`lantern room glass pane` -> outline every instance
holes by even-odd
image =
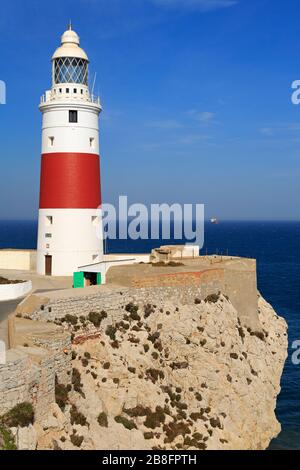
[[[88,63],[86,60],[77,58],[59,58],[55,60],[54,69],[54,84],[63,83],[75,83],[79,84],[88,85]]]

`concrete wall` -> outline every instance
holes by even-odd
[[[256,260],[248,260],[244,270],[235,270],[234,265],[230,267],[230,262],[227,263],[229,269],[224,269],[224,292],[229,296],[231,301],[239,313],[239,316],[242,323],[254,330],[260,330],[261,327],[256,314],[258,310],[258,296],[257,287],[256,264]]]
[[[32,289],[32,283],[31,281],[27,281],[25,282],[14,284],[8,284],[0,285],[0,301],[3,301],[16,299],[28,294]]]
[[[132,279],[132,287],[123,287],[119,289],[107,286],[105,290],[94,295],[63,298],[52,300],[42,309],[38,309],[31,314],[31,318],[45,321],[63,317],[67,314],[85,316],[91,311],[107,311],[111,320],[116,321],[122,316],[122,306],[132,301],[140,304],[153,303],[162,307],[168,299],[185,304],[194,304],[195,298],[204,299],[210,294],[220,292],[228,296],[233,305],[239,313],[240,319],[243,325],[252,329],[260,328],[258,317],[258,303],[255,262],[247,269],[241,270],[218,268],[195,272],[183,272],[168,274],[159,274],[155,276],[137,277]]]
[[[129,253],[125,254],[121,254],[115,253],[117,254],[107,254],[103,255],[103,261],[108,262],[116,261],[120,260],[123,261],[129,259],[127,258],[134,259],[135,264],[136,263],[149,263],[150,261],[150,254],[144,253],[146,254],[131,254]]]
[[[48,340],[38,347],[23,347],[19,346],[14,349],[8,350],[6,354],[6,364],[0,364],[0,416],[5,413],[18,404],[26,401],[32,403],[35,409],[35,416],[37,421],[42,420],[47,414],[49,405],[55,401],[55,376],[57,376],[59,382],[66,385],[70,380],[69,374],[71,370],[70,335],[66,333],[58,340],[49,336]],[[37,338],[37,346],[39,342]]]
[[[132,286],[137,288],[146,287],[173,286],[183,287],[184,286],[196,286],[203,285],[204,289],[206,285],[214,285],[224,293],[224,269],[210,269],[212,270],[207,270],[195,272],[181,272],[175,273],[159,274],[152,276],[138,277],[140,276],[133,277],[132,282]]]
[[[153,249],[151,253],[151,258],[152,262],[157,262],[162,261],[166,262],[171,260],[175,260],[187,258],[195,258],[199,256],[200,247],[197,245],[166,245],[159,248]]]
[[[0,250],[0,269],[8,269],[17,270],[34,271],[36,268],[36,251],[32,250]]]

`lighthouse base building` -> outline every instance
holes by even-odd
[[[88,86],[88,58],[85,52],[80,46],[78,36],[71,28],[62,35],[61,44],[52,57],[52,88],[45,93],[41,100],[40,109],[42,113],[42,144],[40,198],[38,233],[37,272],[43,275],[70,276],[77,271],[79,266],[101,263],[103,259],[103,247],[101,201],[99,142],[99,116],[101,109],[99,98],[92,96]]]

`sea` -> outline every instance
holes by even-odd
[[[292,357],[294,350],[292,346],[295,341],[300,340],[300,222],[256,221],[247,222],[235,221],[222,221],[218,224],[205,223],[205,243],[202,252],[210,254],[216,253],[233,255],[255,258],[257,262],[258,276],[258,288],[267,301],[271,303],[277,313],[285,318],[289,327],[289,356],[286,362],[282,382],[282,389],[278,399],[276,413],[282,427],[282,433],[270,444],[270,449],[279,449],[300,450],[300,365],[293,364]],[[36,247],[37,239],[37,221],[0,221],[0,248],[20,248],[32,249]],[[144,240],[107,240],[106,247],[106,253],[139,253],[148,252],[153,248],[164,244],[181,243],[185,241]]]

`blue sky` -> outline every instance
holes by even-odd
[[[38,206],[41,117],[38,110],[39,98],[50,85],[50,59],[70,18],[91,60],[90,70],[97,73],[96,91],[100,93],[103,106],[101,121],[102,190],[104,202],[115,202],[120,194],[128,195],[130,202],[205,203],[207,216],[215,215],[224,219],[299,219],[300,143],[300,107],[291,103],[291,82],[300,78],[299,41],[299,25],[300,3],[296,0],[56,0],[50,2],[12,0],[0,3],[0,78],[7,84],[7,105],[0,105],[0,218],[36,218]]]

